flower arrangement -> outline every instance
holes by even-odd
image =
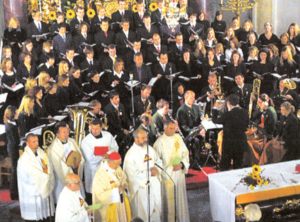
[[[139,11],[137,9],[137,5],[135,3],[132,7],[132,11],[135,12]]]
[[[87,15],[89,18],[93,18],[95,15],[96,14],[94,9],[91,8],[87,10]]]
[[[70,9],[68,11],[67,9],[66,16],[66,17],[68,20],[72,20],[75,16],[75,14],[74,10]]]
[[[63,7],[66,8],[67,12],[66,10],[66,16],[65,16],[67,20],[67,23],[71,23],[69,22],[76,16],[75,11],[76,11],[76,7],[77,7],[75,3],[71,3],[70,1],[67,1],[67,5]]]
[[[152,13],[153,11],[157,10],[158,6],[156,2],[154,2],[150,4],[149,8]]]
[[[239,184],[241,183],[249,187],[250,190],[254,190],[255,187],[260,186],[267,186],[270,182],[271,181],[270,178],[263,177],[262,174],[263,170],[261,170],[260,166],[256,165],[253,165],[252,168],[252,172],[249,173],[239,181],[233,189],[232,191],[234,191]]]
[[[49,19],[53,21],[54,20],[56,20],[56,12],[54,11],[50,11],[49,14]]]

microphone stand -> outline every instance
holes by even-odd
[[[150,158],[149,153],[149,145],[148,141],[149,137],[150,128],[149,119],[146,119],[146,126],[148,130],[147,135],[147,145],[146,143],[147,149],[147,154],[148,158],[147,163],[147,181],[148,193],[147,198],[148,196],[147,200],[148,214],[148,222],[150,222],[150,173],[149,158]]]
[[[175,219],[174,222],[178,221],[177,220],[177,214],[176,199],[176,185],[174,181],[170,175],[168,174],[164,168],[155,163],[155,167],[156,166],[159,168],[169,177],[172,182],[174,186],[174,204],[175,216],[174,214]]]
[[[132,106],[132,111],[131,115],[130,115],[133,121],[133,126],[135,129],[135,119],[134,112],[135,114],[134,109],[134,101],[133,86],[133,75],[131,72],[130,76],[131,84],[131,89],[130,87],[131,92]]]
[[[173,111],[173,80],[172,75],[171,77],[172,73],[172,68],[169,69],[170,73],[170,77],[171,75],[170,79],[170,86],[171,98],[170,105],[172,106],[170,106]]]

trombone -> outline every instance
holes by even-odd
[[[254,78],[253,85],[253,89],[250,97],[249,106],[249,118],[251,118],[253,106],[253,103],[254,97],[257,98],[259,97],[260,93],[261,80],[257,78],[255,80]]]

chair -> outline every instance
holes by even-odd
[[[2,175],[4,175],[8,176],[8,181],[10,181],[11,170],[12,166],[11,162],[11,158],[8,157],[4,159],[5,160],[0,161],[0,186],[2,186]],[[4,171],[3,173],[2,169],[6,169],[5,173]]]

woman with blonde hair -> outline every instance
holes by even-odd
[[[225,61],[225,57],[223,45],[220,43],[218,43],[215,47],[215,55],[218,61],[221,65],[226,63]]]
[[[236,37],[231,37],[229,41],[229,46],[230,46],[229,48],[225,50],[225,60],[229,61],[230,63],[231,56],[233,51],[236,50],[240,53],[242,60],[244,59],[242,50],[241,50],[239,41],[238,40]]]
[[[37,121],[34,117],[33,115],[34,113],[33,106],[34,108],[34,98],[28,95],[25,95],[22,100],[18,111],[19,115],[18,120],[20,133],[20,137],[24,137],[26,133],[30,131],[30,129],[31,129],[37,126]]]
[[[280,44],[279,42],[278,47],[279,53],[281,53],[282,48],[287,45],[287,44],[289,41],[289,35],[287,32],[280,35]]]
[[[280,41],[277,35],[273,34],[272,31],[272,24],[270,22],[266,22],[264,25],[265,32],[262,34],[260,36],[258,40],[261,44],[261,45],[266,46],[270,44],[278,44]]]
[[[19,156],[19,141],[20,141],[17,124],[16,123],[17,114],[16,109],[14,106],[8,106],[5,111],[4,114],[4,118],[5,130],[7,141],[7,148],[8,156],[10,157],[11,161],[12,168],[11,169],[10,192],[10,196],[11,200],[18,200],[18,196],[17,177],[17,163]]]
[[[248,38],[248,34],[252,31],[256,36],[256,40],[258,37],[257,33],[253,30],[253,24],[251,20],[247,19],[244,23],[242,27],[242,29],[239,34],[240,35],[236,36],[240,42],[246,42]]]
[[[25,41],[26,35],[26,34],[24,30],[20,28],[20,24],[18,19],[15,17],[13,17],[9,20],[7,29],[4,30],[4,38],[8,40],[8,43],[5,44],[7,44],[11,47],[12,53],[12,58],[15,68],[18,64],[18,57],[21,51],[22,43],[23,42]]]
[[[213,48],[218,42],[215,36],[215,32],[213,28],[208,28],[207,31],[207,37],[204,44],[205,44],[206,50],[208,47]]]
[[[193,54],[194,60],[198,60],[203,64],[204,59],[206,56],[206,50],[204,46],[204,44],[201,38],[200,38],[196,40],[195,45],[195,49]]]
[[[37,86],[37,82],[36,78],[32,77],[29,77],[26,82],[25,87],[25,94],[27,94],[27,92],[35,86]]]
[[[234,30],[235,29],[231,26],[230,26],[226,27],[226,28],[223,39],[222,38],[222,43],[225,48],[225,49],[230,48],[229,42],[230,38],[231,38],[236,36]]]
[[[64,61],[62,61],[59,63],[58,76],[63,74],[67,74],[68,76],[69,68],[68,62],[63,60]]]
[[[50,79],[50,75],[46,72],[40,72],[38,82],[38,84],[41,88],[42,86],[45,93],[45,87],[44,89],[46,82],[50,81],[53,81],[53,78],[52,80]]]
[[[275,70],[276,70],[279,60],[279,51],[277,47],[273,44],[268,44],[266,48],[269,50],[270,56],[270,60],[273,64],[275,68]]]
[[[278,74],[282,75],[286,75],[288,78],[297,77],[296,74],[297,65],[293,58],[292,54],[289,48],[290,47],[284,46],[281,52],[280,61],[277,66],[277,70]]]
[[[281,162],[299,159],[300,155],[299,142],[299,123],[297,118],[294,114],[295,110],[295,107],[290,104],[292,103],[287,102],[283,102],[280,107],[282,116],[281,116],[279,128],[279,132],[278,136],[282,138],[285,143],[284,142],[284,147],[286,151],[285,155],[284,156],[281,161]]]

